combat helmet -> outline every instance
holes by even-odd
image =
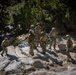
[[[34,28],[34,25],[29,26],[32,28]]]
[[[41,23],[39,22],[35,25],[41,25]]]
[[[41,35],[44,35],[45,32],[43,31],[42,30]]]

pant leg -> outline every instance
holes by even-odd
[[[4,46],[1,54],[3,56],[4,53],[8,54],[7,53],[7,48],[5,47]]]
[[[5,50],[6,55],[7,55],[7,51],[8,51],[6,47]]]
[[[30,49],[29,54],[33,56],[34,54],[34,44],[32,43],[30,43]]]
[[[35,39],[36,43],[36,46],[38,46],[38,38],[39,38],[37,34],[36,35]]]
[[[67,54],[67,58],[71,59],[69,58],[71,58],[70,52],[70,49],[68,48],[67,47],[66,54]]]
[[[45,54],[46,50],[46,43],[44,42],[40,42],[40,45],[42,49],[42,53]]]
[[[54,46],[53,44],[55,50],[56,46],[56,38],[53,39],[53,42]]]
[[[50,41],[50,48],[49,46],[50,50],[53,43],[53,38],[51,38]]]

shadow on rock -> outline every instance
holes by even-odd
[[[63,63],[63,61],[60,61],[54,58],[50,57],[50,60],[52,60],[52,62],[60,66],[64,66],[62,65]]]
[[[18,58],[15,56],[13,55],[9,55],[8,53],[7,57],[8,56],[10,61],[14,60],[18,61]]]
[[[60,53],[64,55],[66,55],[66,53],[67,55],[66,50],[60,50]]]
[[[35,46],[36,51],[40,53],[39,49],[36,47]]]
[[[54,55],[55,57],[59,57],[58,56],[56,53],[56,52],[51,51],[47,50],[45,51],[47,52]]]
[[[63,63],[63,61],[58,60],[55,58],[54,58],[48,54],[43,55],[45,56],[40,56],[39,54],[40,59],[44,61],[49,61],[49,60],[56,64],[60,66],[64,66],[62,65]]]
[[[68,62],[71,62],[72,64],[76,64],[76,60],[72,59]]]

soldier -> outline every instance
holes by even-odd
[[[67,56],[67,60],[71,60],[72,59],[70,53],[71,50],[72,52],[73,48],[73,42],[70,35],[66,35],[67,42],[66,45],[66,50]]]
[[[42,54],[45,54],[46,50],[46,46],[47,36],[42,30],[41,34],[40,43],[40,45],[42,49]]]
[[[29,30],[29,34],[30,33],[28,38],[28,42],[30,46],[30,49],[29,54],[33,56],[34,55],[35,43],[35,34],[33,30]]]
[[[3,50],[1,54],[3,57],[4,51],[6,54],[7,56],[7,46],[11,45],[10,44],[10,42],[7,37],[5,37],[1,44]]]
[[[35,33],[35,29],[34,25],[31,25],[30,27],[30,31],[31,29],[33,33]]]
[[[58,33],[55,28],[54,26],[50,32],[50,49],[51,49],[52,44],[55,50],[56,47],[56,40]]]
[[[37,47],[40,40],[40,37],[42,29],[41,24],[38,22],[36,27],[35,28],[36,39]]]

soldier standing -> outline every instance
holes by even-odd
[[[42,29],[41,24],[38,22],[36,27],[35,28],[36,40],[36,44],[38,47],[38,44],[40,40],[41,33]]]
[[[56,47],[56,40],[58,33],[55,28],[54,26],[50,32],[50,49],[51,49],[52,44],[55,50]]]
[[[42,49],[42,54],[45,54],[46,50],[46,46],[47,36],[42,30],[41,34],[40,43],[40,45]]]
[[[35,43],[35,34],[33,30],[29,30],[28,42],[30,47],[29,55],[30,53],[30,55],[34,56]]]
[[[5,37],[1,44],[3,50],[1,54],[3,57],[4,51],[6,54],[7,56],[7,46],[11,45],[10,44],[10,42],[7,37]]]
[[[73,48],[73,42],[70,35],[66,35],[67,42],[66,45],[66,50],[67,56],[67,60],[71,60],[72,59],[70,53],[71,50],[72,52]]]
[[[34,34],[35,32],[35,27],[36,26],[32,25],[31,24],[30,28],[29,32],[31,29]]]

